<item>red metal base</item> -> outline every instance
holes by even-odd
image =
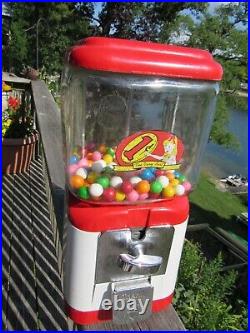
[[[87,325],[94,324],[106,321],[112,320],[112,310],[101,310],[84,312],[74,309],[71,307],[66,303],[66,311],[71,320],[78,324],[83,325]],[[173,296],[173,294],[172,294],[167,297],[162,299],[156,300],[152,302],[152,312],[156,312],[160,311],[164,309],[171,304]]]

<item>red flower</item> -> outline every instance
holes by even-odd
[[[8,103],[9,107],[15,108],[19,107],[20,103],[20,100],[19,99],[12,96],[10,96],[8,100]]]

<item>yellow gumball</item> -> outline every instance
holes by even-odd
[[[179,180],[178,179],[174,179],[170,181],[170,184],[173,186],[177,186],[179,184]]]
[[[110,154],[106,154],[103,156],[103,160],[108,164],[112,163],[113,162],[113,158]]]
[[[120,202],[125,200],[126,195],[122,192],[120,191],[116,191],[115,196],[115,200]]]
[[[87,182],[90,184],[93,184],[98,176],[99,175],[94,172],[90,172],[87,178]]]
[[[165,198],[170,198],[174,196],[175,194],[175,190],[173,186],[170,185],[168,186],[164,188],[163,188],[162,192],[162,196]]]

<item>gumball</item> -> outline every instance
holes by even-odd
[[[90,198],[89,189],[88,187],[84,186],[79,188],[77,193],[78,195],[81,199],[85,199],[85,200]]]
[[[192,187],[191,183],[187,181],[186,181],[184,182],[183,182],[182,186],[184,187],[186,192],[190,191]]]
[[[87,170],[83,168],[79,168],[76,172],[75,174],[80,176],[84,179],[86,179],[88,174]]]
[[[112,156],[113,158],[115,156],[115,152],[112,148],[108,147],[106,150],[106,154],[108,154]]]
[[[142,180],[140,177],[134,176],[130,178],[130,181],[133,186],[134,186]]]
[[[106,154],[103,156],[103,160],[108,164],[112,163],[113,162],[113,158],[110,154]]]
[[[91,168],[92,168],[93,162],[92,160],[88,160],[88,167]]]
[[[107,201],[114,201],[115,199],[116,192],[115,191],[113,188],[109,187],[109,188],[104,189],[103,195],[103,199]]]
[[[70,157],[69,164],[75,164],[79,161],[79,157],[77,155],[73,155]]]
[[[168,177],[162,175],[162,176],[157,177],[156,180],[160,182],[163,188],[164,187],[165,187],[169,185],[169,181]]]
[[[106,162],[105,161],[101,159],[102,160],[95,161],[92,166],[92,170],[97,173],[101,173],[106,166]]]
[[[156,172],[156,168],[152,167],[151,167],[147,169],[149,170],[149,171],[154,174]]]
[[[146,200],[149,196],[149,194],[147,193],[143,193],[139,195],[139,200]]]
[[[101,196],[103,193],[103,188],[100,184],[96,183],[93,183],[89,188],[89,192],[92,197],[97,197],[97,198]]]
[[[155,173],[156,177],[158,177],[166,174],[167,173],[163,170],[156,170]]]
[[[147,180],[144,180],[140,181],[140,182],[136,184],[136,190],[139,194],[148,193],[150,190],[150,185],[148,181]]]
[[[164,188],[163,188],[162,192],[162,196],[165,198],[170,198],[174,196],[175,194],[175,190],[173,186],[170,185],[168,186]]]
[[[176,195],[180,196],[184,194],[185,193],[185,189],[184,186],[179,184],[180,185],[178,185],[175,187]]]
[[[171,181],[170,179],[170,184],[173,186],[177,186],[179,184],[179,180],[177,179],[172,179]]]
[[[153,193],[160,193],[162,190],[162,185],[159,181],[155,181],[151,183],[150,187],[150,191]]]
[[[120,187],[123,182],[122,178],[118,176],[113,176],[110,181],[110,185],[115,188],[116,188]]]
[[[148,169],[145,169],[145,171],[144,169],[140,175],[140,177],[144,180],[152,180],[154,178],[154,174]]]
[[[88,167],[88,160],[85,158],[81,158],[83,159],[80,159],[78,163],[77,162],[77,166],[80,168],[81,167]]]
[[[166,175],[170,181],[174,179],[175,179],[175,177],[174,173],[173,173],[169,171],[166,173]]]
[[[102,177],[98,177],[96,180],[96,183],[100,184],[104,189],[108,188],[110,183],[109,178],[106,176],[100,176]]]
[[[101,144],[98,148],[99,152],[103,154],[106,152],[106,146],[103,144]]]
[[[131,192],[126,195],[127,200],[133,202],[137,201],[139,199],[139,195],[137,191],[133,190]]]
[[[133,185],[129,181],[125,180],[122,184],[121,186],[121,190],[126,194],[130,193],[133,189]]]
[[[180,183],[183,183],[186,179],[187,178],[183,175],[181,173],[178,179]]]
[[[78,146],[74,148],[73,149],[72,151],[73,155],[79,156],[81,152],[81,148],[82,147]]]
[[[181,173],[177,171],[174,171],[174,174],[176,178],[179,178],[181,175]]]
[[[71,176],[70,180],[70,184],[72,188],[77,189],[78,189],[83,186],[85,182],[84,183],[84,179],[80,176],[78,175],[74,175],[72,176]]]
[[[115,200],[120,202],[125,200],[126,196],[125,193],[124,193],[120,191],[116,191],[115,194]]]
[[[92,156],[92,160],[95,161],[101,160],[102,156],[102,154],[98,151],[94,151],[96,152],[93,152]]]
[[[111,175],[115,172],[113,172],[113,168],[109,165],[107,166],[103,169],[102,173],[107,175]]]
[[[98,174],[94,172],[90,172],[87,177],[87,181],[89,184],[93,184],[98,176]]]
[[[67,170],[70,175],[75,173],[77,171],[78,167],[78,165],[76,164],[72,164],[68,166]]]
[[[92,152],[88,152],[86,157],[87,157],[88,160],[92,160],[93,154]]]

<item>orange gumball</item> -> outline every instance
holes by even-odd
[[[103,155],[106,151],[106,146],[103,144],[101,144],[98,149],[100,153],[101,152]]]
[[[70,184],[72,188],[77,189],[78,189],[84,185],[85,183],[84,179],[80,176],[78,175],[75,175],[71,176],[70,180]]]
[[[168,172],[167,171],[166,175],[170,181],[174,179],[175,179],[175,177],[174,173]]]
[[[91,168],[93,164],[93,161],[92,160],[88,160],[88,167],[90,167]]]
[[[88,160],[92,160],[93,156],[93,153],[91,152],[89,152],[86,157],[87,157]]]
[[[141,181],[136,184],[136,189],[139,194],[141,194],[148,193],[150,190],[150,185],[148,181],[147,180],[143,180]]]

